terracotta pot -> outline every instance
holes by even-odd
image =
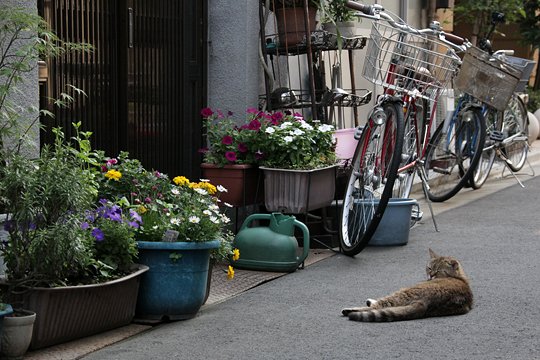
[[[202,177],[209,180],[213,185],[222,185],[227,189],[227,193],[221,193],[219,196],[221,200],[235,206],[241,206],[250,205],[259,202],[262,198],[263,189],[262,186],[262,177],[260,174],[259,168],[251,165],[225,165],[223,168],[213,164],[201,163]]]
[[[290,8],[286,7],[277,7],[275,11],[279,40],[279,46],[286,47],[295,46],[301,42],[306,34],[306,25],[303,7],[294,7]],[[308,7],[308,13],[309,29],[310,33],[315,30],[316,22],[316,15],[317,9],[314,7]]]

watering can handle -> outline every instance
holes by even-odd
[[[300,262],[304,262],[304,261],[307,257],[309,253],[310,245],[310,238],[309,231],[306,225],[298,220],[294,220],[294,225],[298,227],[302,230],[303,236],[303,252],[301,257],[299,260]]]
[[[248,227],[248,226],[252,221],[259,220],[270,220],[271,218],[271,214],[251,214],[245,219],[240,229],[240,231],[243,230]]]

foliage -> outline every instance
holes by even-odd
[[[87,51],[91,49],[90,45],[82,43],[71,43],[62,41],[49,29],[48,25],[41,17],[29,13],[24,9],[13,8],[5,6],[0,8],[0,140],[0,162],[2,162],[8,151],[18,151],[22,143],[28,134],[29,129],[38,122],[39,116],[38,110],[34,108],[23,108],[14,100],[14,95],[23,91],[20,87],[24,81],[26,74],[36,70],[38,60],[56,56],[73,51]],[[9,148],[5,141],[7,137],[14,138],[13,147]],[[64,98],[59,100],[58,104],[63,104],[70,99],[66,94],[62,94]]]
[[[540,0],[525,0],[524,5],[520,12],[519,22],[520,32],[523,38],[524,42],[532,46],[533,49],[540,49]],[[540,67],[537,67],[534,88],[536,90],[540,90]]]
[[[523,6],[522,0],[461,0],[454,6],[454,12],[455,16],[454,20],[455,24],[459,24],[463,22],[473,24],[473,37],[482,37],[486,35],[489,30],[491,23],[491,16],[494,11],[505,13],[506,22],[512,22],[516,21]]]
[[[9,211],[4,229],[9,233],[8,241],[1,243],[0,248],[5,260],[8,280],[15,284],[53,286],[77,283],[87,283],[120,276],[126,273],[134,260],[133,253],[114,253],[109,250],[113,248],[121,248],[133,238],[133,232],[115,232],[115,236],[106,237],[108,250],[103,252],[99,249],[105,245],[98,245],[96,240],[83,225],[90,210],[94,209],[98,190],[98,183],[86,159],[90,158],[87,139],[78,132],[77,145],[73,146],[65,141],[63,132],[56,128],[56,139],[53,147],[45,146],[39,158],[30,160],[16,153],[7,158],[6,166],[0,169],[1,202]]]
[[[335,141],[333,135],[333,126],[314,122],[306,122],[300,114],[289,115],[284,114],[280,124],[269,124],[265,129],[265,136],[264,141],[261,146],[263,156],[261,162],[262,165],[269,167],[289,169],[313,169],[335,164],[336,160],[335,151]]]
[[[529,100],[527,104],[527,108],[529,112],[534,113],[536,112],[536,110],[540,109],[540,90],[534,90],[528,87],[527,91],[529,98]]]
[[[297,7],[304,7],[305,3],[305,0],[268,0],[269,7],[271,10],[276,9],[282,7],[288,8]],[[319,6],[318,1],[314,0],[308,0],[308,5],[310,6],[314,6],[318,7]],[[267,0],[262,0],[263,4],[265,4]]]
[[[345,6],[348,0],[321,0],[320,8],[322,12],[323,23],[328,22],[334,23],[352,21],[356,20],[355,11],[350,9]]]

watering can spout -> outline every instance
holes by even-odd
[[[290,236],[294,236],[295,216],[286,215],[281,213],[272,213],[270,220],[270,229],[274,232],[283,235]]]

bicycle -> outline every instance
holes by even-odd
[[[415,104],[416,98],[435,102],[446,85],[454,75],[461,61],[453,49],[442,41],[432,38],[438,32],[434,29],[416,29],[408,25],[396,16],[386,13],[381,5],[365,5],[349,0],[345,5],[360,12],[359,16],[373,20],[372,25],[371,40],[368,46],[362,75],[372,83],[383,86],[384,90],[361,132],[357,131],[359,140],[352,162],[352,167],[348,179],[340,219],[340,242],[342,251],[347,255],[354,256],[364,249],[375,232],[390,199],[394,193],[394,185],[403,156],[405,122],[403,116],[405,102]],[[423,46],[426,42],[438,48],[444,45],[446,52],[430,50]],[[411,162],[407,169],[416,166],[416,162]]]
[[[492,24],[486,35],[479,42],[479,49],[490,55],[489,61],[498,60],[513,66],[520,66],[521,73],[512,73],[506,76],[512,78],[514,86],[508,88],[511,92],[507,90],[505,94],[507,106],[505,108],[501,106],[495,107],[487,103],[481,104],[483,115],[486,121],[486,139],[480,160],[470,179],[470,184],[473,189],[479,189],[487,180],[496,158],[500,159],[504,165],[508,167],[512,174],[521,170],[527,160],[528,148],[528,117],[525,105],[517,93],[524,90],[527,81],[534,65],[533,61],[523,59],[506,57],[514,55],[512,50],[505,50],[493,51],[490,39],[498,23],[505,23],[504,14],[496,12],[492,14]],[[467,93],[468,101],[474,101]],[[517,181],[523,186],[517,177]]]

